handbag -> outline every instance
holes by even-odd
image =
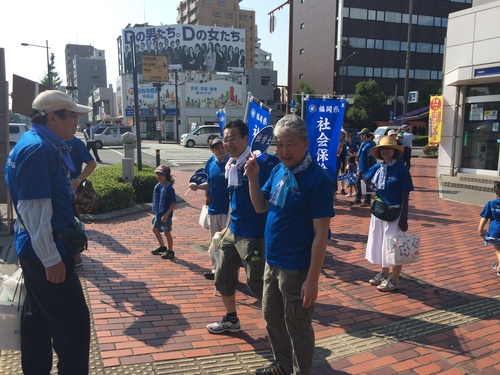
[[[199,223],[202,228],[209,229],[208,212],[208,206],[204,204],[201,210],[199,219]]]
[[[99,204],[99,198],[96,193],[90,180],[85,179],[78,187],[75,192],[76,196],[75,205],[75,211],[78,215],[83,214],[89,214],[95,211]]]
[[[21,350],[21,318],[25,296],[24,281],[22,274],[22,269],[18,269],[13,275],[4,280],[4,281],[0,287],[0,290],[3,287],[5,282],[16,281],[16,287],[11,301],[0,301],[0,350]]]
[[[376,196],[372,204],[371,209],[371,213],[376,217],[384,221],[390,222],[398,219],[400,215],[401,211],[401,205],[389,205],[382,201],[382,199]]]
[[[57,230],[53,232],[54,239],[60,240],[65,244],[68,251],[70,255],[78,254],[82,252],[88,248],[88,239],[85,232],[85,228],[84,224],[81,220],[74,216],[74,221],[73,223],[74,227],[72,230],[64,231],[59,231]]]
[[[392,265],[401,265],[418,262],[420,259],[420,240],[419,236],[414,234],[405,235],[403,231],[401,237],[387,238],[386,249],[387,262]]]

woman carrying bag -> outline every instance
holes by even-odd
[[[369,150],[372,156],[383,161],[376,164],[369,169],[365,175],[366,183],[370,182],[376,187],[376,196],[371,209],[371,217],[365,258],[372,264],[381,265],[382,270],[368,281],[380,291],[389,292],[399,289],[399,277],[403,265],[394,265],[390,274],[390,265],[387,260],[386,251],[387,238],[402,237],[402,232],[408,231],[408,212],[409,194],[414,188],[409,170],[398,160],[403,153],[403,147],[398,145],[395,139],[386,136],[381,139],[378,145]]]

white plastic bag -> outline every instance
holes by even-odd
[[[202,228],[209,229],[208,212],[208,206],[204,204],[201,210],[199,219],[199,223]]]
[[[7,302],[15,302],[21,304],[23,304],[25,296],[25,292],[23,275],[21,267],[10,276],[2,275],[3,281],[0,287],[0,301]]]
[[[0,350],[21,350],[21,318],[25,294],[24,282],[22,270],[20,267],[12,276],[1,276],[4,280],[0,286]]]
[[[210,244],[209,249],[208,251],[211,257],[218,261],[219,259],[220,247],[220,243],[223,237],[222,233],[220,232],[216,232],[213,237]]]

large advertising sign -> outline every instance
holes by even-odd
[[[175,82],[175,74],[171,73],[171,80],[160,89],[160,103],[163,116],[175,115],[176,97],[176,87],[177,83],[178,105],[179,109],[209,109],[230,108],[243,108],[242,98],[244,94],[241,75],[235,75],[182,72],[177,75],[177,82]],[[157,89],[150,84],[138,84],[138,91],[139,113],[141,117],[150,116],[157,116],[158,99]],[[119,82],[120,89],[117,95],[117,112],[127,116],[134,116],[134,94],[133,83],[130,75],[125,75],[123,83]]]
[[[142,75],[142,55],[167,55],[170,70],[185,70],[231,72],[244,72],[245,64],[245,29],[240,29],[178,24],[173,25],[151,26],[122,29],[122,51],[123,71],[127,74],[131,74],[133,69],[132,50],[131,46],[133,34],[135,36],[137,72]]]

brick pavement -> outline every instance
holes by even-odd
[[[500,314],[499,279],[489,268],[494,259],[493,249],[484,247],[476,232],[480,207],[439,199],[435,173],[436,159],[413,159],[412,172],[415,188],[410,197],[409,232],[421,235],[422,260],[404,267],[399,292],[390,294],[379,292],[366,281],[380,270],[363,259],[369,221],[369,208],[350,206],[351,198],[340,196],[336,206],[336,216],[331,222],[332,238],[328,244],[327,255],[320,282],[320,292],[313,318],[317,342],[314,374],[467,374],[472,373],[495,374],[500,372],[500,333],[495,333]],[[201,250],[208,242],[208,231],[198,225],[199,210],[204,200],[202,192],[184,194],[189,177],[196,168],[173,169],[177,194],[185,200],[175,208],[173,226],[175,259],[170,261],[149,254],[157,245],[151,229],[152,214],[144,212],[112,220],[87,224],[91,250],[84,255],[84,265],[80,273],[86,284],[103,366],[106,370],[127,366],[178,363],[188,364],[201,358],[224,359],[224,355],[246,356],[261,352],[265,360],[269,360],[268,343],[260,303],[250,296],[243,284],[237,294],[238,313],[243,329],[239,334],[213,335],[206,332],[205,325],[220,319],[224,313],[220,297],[214,295],[213,283],[201,275],[212,266],[208,255]],[[211,370],[176,371],[155,370],[150,373],[231,374],[248,373],[249,366],[231,370],[219,367]]]

